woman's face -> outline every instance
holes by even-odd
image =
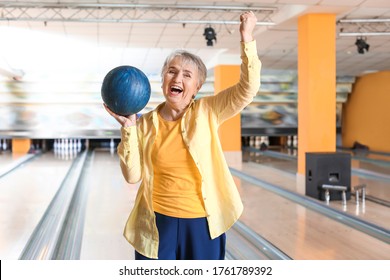
[[[189,62],[183,61],[182,57],[178,56],[173,59],[169,64],[166,71],[163,76],[163,86],[162,84],[163,93],[167,103],[173,108],[183,110],[190,104],[191,100],[196,94],[200,88],[198,84],[199,81],[198,76],[198,70],[195,64]]]

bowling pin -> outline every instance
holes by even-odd
[[[69,142],[69,148],[72,152],[73,148],[73,139],[70,139]]]
[[[61,141],[59,152],[59,158],[63,160],[64,158],[64,154],[63,145],[62,141],[63,142],[62,138]]]
[[[263,136],[262,138],[262,136],[258,137],[260,136],[256,136],[255,146],[256,148],[260,148],[262,141]]]
[[[115,144],[113,139],[111,139],[110,142],[110,154],[113,155],[114,155],[115,151]]]
[[[80,152],[81,150],[81,145],[82,147],[81,143],[81,139],[78,139],[77,146],[77,151]]]
[[[291,137],[289,134],[287,137],[287,147],[291,147],[292,141],[291,142]]]
[[[266,139],[265,141],[265,136],[261,136],[260,139],[260,144],[263,143],[265,143]]]
[[[77,139],[74,139],[74,145],[73,143],[74,148],[73,148],[75,156],[77,156],[78,152],[77,141]]]
[[[293,138],[293,147],[297,147],[298,143],[298,139],[297,135],[294,135]]]
[[[60,149],[60,139],[57,139],[55,140],[56,144],[56,150],[55,151],[57,155],[58,156]]]
[[[3,139],[2,149],[5,151],[6,149],[7,151],[7,139]]]
[[[115,146],[114,139],[111,139],[110,142],[110,148],[113,149],[114,149]]]
[[[75,158],[77,155],[77,149],[75,141],[76,141],[75,139],[71,141],[73,142],[72,146],[72,149],[70,151],[71,155],[71,159]]]

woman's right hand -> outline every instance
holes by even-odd
[[[109,114],[113,117],[124,127],[134,126],[136,125],[136,121],[137,119],[136,114],[130,115],[126,117],[127,116],[122,116],[115,113],[109,109],[107,105],[103,103],[104,107]]]

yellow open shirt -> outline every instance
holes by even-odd
[[[237,114],[249,104],[260,88],[260,75],[261,63],[257,55],[256,41],[246,43],[241,42],[241,57],[242,61],[240,79],[238,83],[214,96],[209,96],[192,101],[181,120],[182,137],[202,177],[202,194],[211,238],[216,238],[226,231],[237,221],[243,210],[241,199],[224,157],[218,135],[218,127],[226,120]],[[142,116],[137,122],[137,126],[121,127],[121,141],[118,147],[118,152],[122,173],[128,183],[137,183],[142,180],[136,198],[135,203],[125,226],[124,235],[128,241],[138,252],[147,257],[152,258],[158,258],[159,235],[156,225],[152,199],[153,189],[153,166],[151,158],[152,149],[158,130],[158,122],[157,109],[164,104],[160,104],[156,109]]]

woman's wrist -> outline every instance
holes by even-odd
[[[244,43],[253,41],[253,37],[252,34],[249,34],[241,33],[241,41],[244,42]]]

